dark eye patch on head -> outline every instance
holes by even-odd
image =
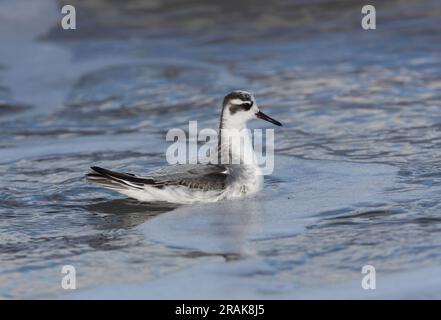
[[[250,110],[253,105],[253,101],[243,101],[242,104],[236,104],[238,105],[232,104],[230,105],[229,110],[231,115],[232,115],[239,111],[246,111]]]
[[[244,101],[242,105],[240,106],[244,107],[245,110],[250,110],[253,105],[253,101]]]

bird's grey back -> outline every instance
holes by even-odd
[[[146,178],[150,178],[156,181],[157,184],[168,185],[179,185],[191,188],[205,190],[217,190],[225,188],[226,172],[226,167],[222,165],[206,164],[184,164],[180,165],[161,167],[150,172],[149,172]]]

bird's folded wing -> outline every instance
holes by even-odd
[[[189,164],[187,165],[177,165],[160,168],[149,173],[147,177],[153,179],[157,184],[168,185],[180,185],[195,189],[210,190],[222,189],[225,187],[226,171],[226,167],[222,165],[202,164]]]
[[[164,167],[158,169],[150,172],[144,176],[138,176],[127,173],[122,173],[113,171],[98,167],[91,167],[96,172],[87,175],[88,178],[102,185],[106,184],[109,187],[119,187],[121,186],[141,189],[145,186],[149,186],[157,188],[162,188],[165,186],[185,186],[192,189],[209,190],[216,190],[225,188],[226,172],[226,168],[221,165],[212,165],[196,164],[194,165],[179,165]]]
[[[181,165],[174,165],[162,167],[156,169],[149,172],[146,176],[146,178],[166,179],[187,177],[189,178],[214,173],[226,173],[226,167],[222,165],[206,164],[183,164]]]

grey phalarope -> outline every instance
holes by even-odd
[[[238,164],[229,163],[223,164],[183,164],[166,166],[150,172],[143,176],[139,176],[127,173],[116,172],[95,166],[90,168],[95,172],[87,174],[88,180],[137,200],[145,202],[163,201],[174,203],[214,202],[223,199],[237,198],[256,193],[262,188],[263,179],[261,171],[255,159],[251,136],[246,129],[248,121],[256,118],[268,121],[279,126],[283,125],[260,111],[253,95],[245,91],[234,91],[225,96],[220,119],[218,147],[218,157],[226,155],[229,159],[236,157],[240,160]],[[231,139],[239,134],[243,139],[240,146],[231,143]]]

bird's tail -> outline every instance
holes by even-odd
[[[152,179],[144,178],[140,178],[128,173],[122,173],[116,172],[99,167],[94,166],[90,168],[95,172],[86,175],[86,178],[90,181],[100,185],[107,188],[117,190],[130,190],[137,189],[142,190],[144,187],[144,185],[154,185],[155,181]]]

